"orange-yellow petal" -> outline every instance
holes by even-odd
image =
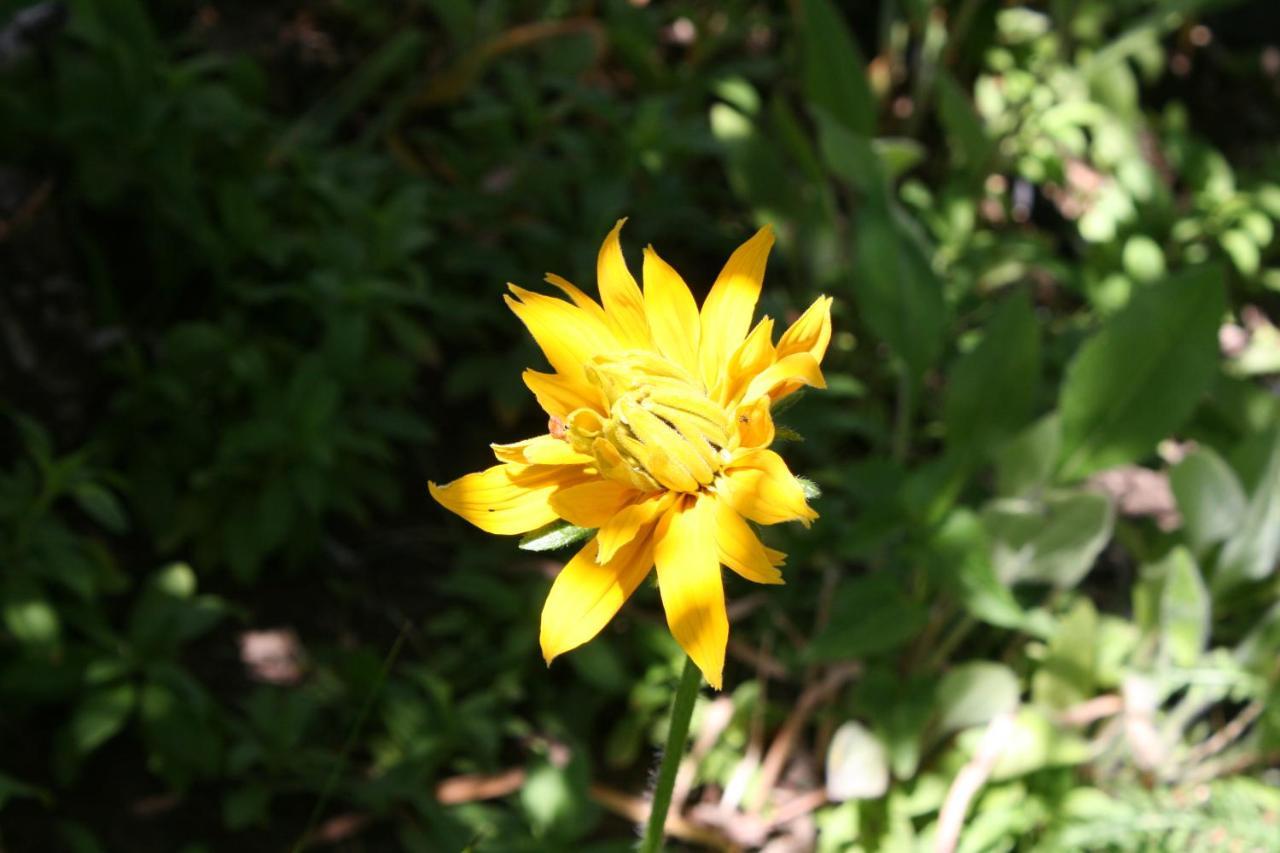
[[[771,414],[771,401],[769,397],[763,396],[736,408],[734,422],[737,445],[736,449],[752,449],[771,445],[775,436],[775,429]]]
[[[566,487],[553,493],[550,498],[551,507],[559,517],[581,527],[599,528],[625,507],[634,501],[638,494],[634,488],[614,480],[596,479],[591,481]]]
[[[777,356],[782,358],[795,353],[807,352],[820,362],[824,356],[831,337],[831,313],[832,297],[820,296],[784,333],[777,346]]]
[[[548,415],[564,421],[572,411],[582,408],[604,411],[602,399],[598,388],[589,384],[584,380],[574,380],[558,374],[550,374],[532,370],[525,370],[522,377],[526,385],[534,394],[540,406]]]
[[[597,558],[600,562],[607,562],[619,549],[628,544],[643,530],[647,530],[660,514],[668,510],[675,498],[674,492],[659,492],[645,496],[619,511],[599,528],[596,539],[599,548]]]
[[[717,278],[703,305],[700,317],[701,330],[699,356],[701,374],[708,389],[716,387],[727,362],[747,334],[762,285],[767,258],[774,241],[773,229],[766,225],[733,253]]]
[[[716,536],[719,558],[724,565],[748,580],[763,584],[784,584],[781,573],[750,526],[727,502],[716,500],[715,504]]]
[[[612,618],[653,567],[653,537],[651,528],[645,531],[603,564],[597,562],[597,544],[594,538],[569,561],[557,576],[543,607],[541,620],[540,643],[543,656],[548,666],[555,657],[592,639]]]
[[[685,496],[664,515],[655,532],[654,558],[662,601],[670,630],[713,688],[720,689],[728,634],[728,621],[716,540],[715,498],[705,494]]]
[[[774,363],[776,359],[774,346],[772,342],[773,321],[770,317],[764,316],[730,358],[723,373],[716,397],[722,405],[727,405],[741,396],[743,391],[755,377]]]
[[[441,505],[487,532],[508,535],[524,533],[554,521],[558,517],[550,504],[550,496],[558,489],[586,481],[589,477],[582,466],[526,466],[506,463],[464,476],[443,486],[428,482],[429,492]]]
[[[721,495],[738,513],[760,524],[765,525],[797,520],[808,526],[818,515],[807,505],[802,487],[778,454],[768,449],[756,449],[743,454],[731,462],[718,486]]]
[[[517,298],[504,297],[508,305],[525,325],[557,373],[577,382],[587,383],[583,365],[597,355],[619,350],[618,340],[606,325],[586,311],[566,301],[525,290],[514,285],[508,285]]]
[[[566,440],[547,434],[508,444],[490,444],[499,461],[520,464],[565,465],[575,464],[580,465],[593,463],[593,458],[575,451]]]
[[[598,255],[597,266],[598,284],[604,309],[617,338],[627,349],[649,349],[652,345],[643,296],[639,287],[626,265],[620,244],[620,231],[626,220],[621,218],[605,239]]]
[[[748,402],[767,394],[775,401],[805,385],[825,389],[826,385],[817,360],[806,351],[789,355],[779,360],[751,380],[742,399]]]
[[[643,269],[645,308],[654,344],[662,355],[684,368],[692,376],[698,376],[698,344],[700,332],[698,310],[691,292],[678,272],[659,257],[651,246],[645,249]]]

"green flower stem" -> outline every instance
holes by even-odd
[[[676,776],[683,755],[693,709],[701,683],[701,673],[690,657],[686,658],[684,668],[673,702],[667,742],[660,767],[646,830],[639,848],[640,853],[657,853],[661,850],[667,814],[671,803]]]

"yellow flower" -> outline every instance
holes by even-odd
[[[682,277],[649,247],[643,255],[643,292],[626,266],[618,240],[623,219],[606,238],[598,256],[597,276],[602,305],[559,276],[546,277],[569,298],[569,302],[512,286],[506,301],[539,344],[555,372],[525,371],[524,380],[550,418],[550,433],[493,448],[500,464],[442,486],[429,483],[431,495],[444,506],[491,534],[521,534],[560,519],[598,532],[558,574],[542,611],[541,648],[547,662],[595,637],[655,565],[662,603],[673,635],[716,689],[720,689],[728,629],[720,564],[754,582],[780,585],[784,553],[763,546],[747,520],[764,525],[796,520],[808,525],[818,515],[807,505],[802,487],[770,445],[774,437],[770,405],[803,386],[826,387],[819,366],[830,339],[830,298],[821,297],[773,344],[770,317],[749,328],[774,235],[767,225],[733,253],[716,280],[700,312]]]

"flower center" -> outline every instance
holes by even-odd
[[[703,387],[678,366],[652,353],[630,352],[621,355],[596,357],[586,369],[589,380],[603,391],[609,410],[607,418],[588,408],[579,409],[568,415],[566,436],[576,450],[594,457],[602,475],[645,491],[668,490],[693,493],[711,484],[722,467],[729,438],[726,412],[709,399]]]

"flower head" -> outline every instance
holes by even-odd
[[[774,236],[767,225],[732,254],[699,311],[684,280],[649,247],[643,255],[643,292],[626,266],[619,243],[621,220],[605,240],[598,257],[599,303],[559,276],[546,277],[569,301],[511,287],[506,300],[544,352],[555,372],[525,371],[524,380],[550,418],[549,433],[511,444],[492,446],[500,464],[442,486],[428,485],[439,503],[487,532],[519,535],[560,519],[597,532],[558,575],[543,608],[540,641],[546,662],[594,638],[654,567],[670,631],[716,689],[720,689],[728,630],[720,565],[754,582],[780,585],[784,554],[761,544],[750,523],[810,522],[818,516],[807,504],[802,487],[770,445],[774,437],[771,404],[804,386],[825,387],[819,365],[830,339],[830,298],[820,297],[774,344],[770,317],[750,326]]]

